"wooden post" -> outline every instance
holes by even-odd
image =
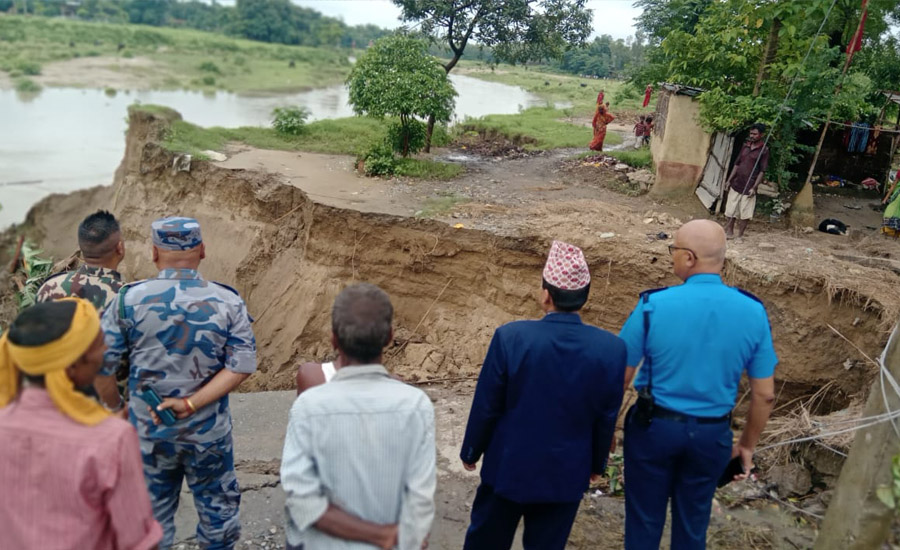
[[[900,441],[890,421],[859,430],[856,434],[853,445],[839,477],[834,497],[826,513],[814,550],[868,550],[880,547],[887,539],[895,512],[884,505],[876,496],[876,490],[882,485],[889,486],[893,483],[891,471],[892,458],[900,452]],[[880,376],[875,378],[863,415],[867,417],[887,412],[882,391],[887,395],[888,408],[895,411],[900,409],[900,399],[886,380],[883,389]],[[900,324],[894,330],[885,360],[885,366],[896,379],[900,379]],[[900,425],[900,418],[895,421]]]

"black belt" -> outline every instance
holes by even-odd
[[[730,421],[731,417],[731,413],[718,417],[699,417],[685,414],[673,411],[654,404],[653,413],[653,417],[684,423],[695,422],[698,424],[713,424]]]

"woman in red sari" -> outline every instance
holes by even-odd
[[[588,147],[595,151],[602,151],[603,143],[605,139],[607,130],[607,125],[616,118],[609,113],[609,105],[603,103],[604,96],[604,92],[601,90],[597,98],[597,106],[595,114],[592,121],[593,133],[593,139]]]

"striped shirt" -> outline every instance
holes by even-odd
[[[339,550],[372,549],[372,545],[334,538],[313,527],[330,503],[359,518],[379,524],[399,524],[399,550],[418,550],[429,532],[434,514],[434,494],[436,483],[434,412],[430,399],[421,390],[392,379],[382,365],[340,367],[330,382],[307,390],[298,397],[291,410],[281,468],[281,481],[286,494],[287,537],[289,545],[318,550]]]
[[[75,422],[59,412],[44,389],[30,387],[23,390],[16,400],[0,411],[0,548],[55,550],[144,550],[155,547],[162,537],[161,528],[154,518],[144,480],[137,435],[129,423],[117,418],[110,418],[94,426],[86,426]]]

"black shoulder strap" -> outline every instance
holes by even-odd
[[[649,337],[650,319],[650,313],[647,307],[650,295],[667,289],[669,287],[662,287],[660,288],[652,289],[641,292],[640,296],[643,303],[643,313],[644,331],[645,335],[644,340],[644,363],[643,368],[646,368],[648,377],[647,390],[652,393],[652,371],[650,355],[649,355],[646,344]]]

